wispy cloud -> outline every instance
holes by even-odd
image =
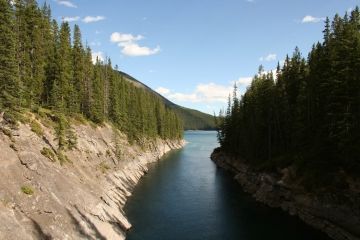
[[[304,16],[301,22],[304,23],[317,23],[325,20],[325,18],[323,17],[315,17],[310,15],[306,15],[305,18]]]
[[[73,2],[65,0],[54,0],[60,5],[62,5],[66,7],[73,8],[77,8],[77,4],[76,6]]]
[[[79,20],[81,18],[78,16],[71,17],[69,16],[65,16],[67,17],[63,17],[62,20],[65,22],[74,22]]]
[[[127,42],[137,41],[142,39],[145,38],[141,35],[137,35],[135,36],[131,34],[130,34],[115,32],[111,34],[110,41],[114,43]]]
[[[266,56],[260,57],[259,60],[262,61],[268,61],[266,62],[275,61],[277,58],[277,54],[271,53]]]
[[[110,41],[114,43],[117,43],[118,45],[121,49],[122,54],[129,56],[135,57],[140,56],[147,56],[156,54],[160,52],[160,46],[154,47],[156,48],[150,48],[145,46],[141,46],[136,42],[145,38],[141,35],[134,35],[126,33],[115,32],[113,33],[112,33],[110,37]]]
[[[91,23],[100,21],[105,20],[105,17],[103,16],[87,16],[85,17],[81,20],[85,23]]]
[[[170,93],[170,89],[169,89],[162,87],[157,87],[159,88],[155,89],[155,91],[162,95],[165,95]]]
[[[234,82],[241,90],[240,95],[245,91],[246,87],[250,85],[253,77],[242,77],[237,80],[230,82],[226,85],[223,85],[214,83],[198,84],[193,92],[188,93],[174,92],[169,89],[162,87],[157,88],[156,91],[162,95],[172,100],[180,102],[203,103],[226,103],[229,96],[233,91]]]

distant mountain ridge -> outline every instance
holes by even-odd
[[[215,125],[214,118],[212,115],[201,112],[197,110],[186,108],[178,105],[172,102],[146,85],[125,72],[118,71],[120,75],[122,75],[124,79],[132,83],[136,86],[144,89],[158,96],[164,103],[168,107],[175,111],[178,115],[183,121],[185,130],[215,130]]]

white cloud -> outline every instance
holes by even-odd
[[[251,82],[252,77],[246,77],[242,78],[239,78],[237,81],[230,82],[228,85],[223,85],[212,83],[202,84],[198,84],[193,92],[189,93],[172,92],[170,89],[159,87],[156,91],[161,94],[168,98],[168,99],[180,102],[205,103],[226,103],[229,95],[233,92],[233,86],[234,82],[235,82],[240,86],[248,86]]]
[[[78,16],[70,17],[69,15],[68,17],[64,17],[61,19],[65,22],[74,22],[79,20],[81,18]]]
[[[168,95],[167,94],[167,98],[170,98],[168,99],[173,100],[181,102],[200,102],[200,100],[196,94],[194,93],[190,94],[178,93],[172,93]]]
[[[309,15],[305,16],[302,20],[302,23],[319,23],[317,22],[323,21],[326,19],[322,17],[316,17]]]
[[[115,32],[113,33],[112,33],[110,37],[110,41],[114,43],[117,43],[118,45],[121,49],[122,54],[129,56],[135,57],[140,56],[147,56],[156,54],[160,52],[160,46],[158,46],[154,48],[150,48],[146,46],[141,46],[136,42],[145,38],[141,35],[134,35],[126,33]]]
[[[162,95],[165,95],[170,93],[170,89],[169,89],[162,87],[158,87],[160,88],[155,89],[155,91]]]
[[[269,54],[268,55],[264,57],[260,57],[259,61],[260,60],[261,61],[267,61],[267,62],[271,61],[275,61],[277,59],[277,55],[273,53]]]
[[[85,17],[84,17],[82,21],[86,23],[88,23],[97,22],[105,19],[105,17],[103,16],[87,16]]]
[[[236,80],[228,83],[229,84],[223,85],[214,83],[198,84],[195,89],[195,90],[189,93],[173,92],[172,90],[162,87],[157,88],[156,91],[167,98],[174,101],[180,102],[201,103],[212,104],[216,103],[220,103],[222,104],[227,102],[229,95],[232,95],[233,91],[234,84],[236,83],[238,90],[238,97],[244,94],[247,88],[251,83],[254,77],[241,77]],[[272,73],[276,79],[276,70],[269,70],[262,73],[265,74]]]
[[[157,47],[152,49],[148,47],[144,46],[140,46],[136,43],[128,42],[124,42],[126,43],[119,43],[119,46],[123,48],[122,49],[121,51],[124,55],[129,56],[134,56],[132,57],[141,56],[147,56],[156,54],[160,51],[160,47],[158,45]]]
[[[71,8],[77,8],[77,5],[76,5],[70,1],[62,0],[56,0],[56,2],[60,5],[61,5]]]
[[[247,86],[251,84],[253,77],[242,77],[240,78],[236,81],[236,83],[239,87],[240,86],[242,85]]]
[[[210,83],[206,84],[201,84],[197,85],[195,91],[191,93],[186,93],[172,92],[170,91],[164,95],[171,100],[174,100],[180,102],[204,103],[213,103],[215,102],[226,103],[227,99],[229,95],[233,90],[233,86],[230,85],[228,86],[221,85],[213,83]]]
[[[130,34],[115,32],[113,33],[112,33],[110,38],[111,42],[117,43],[124,42],[128,42],[137,41],[142,39],[145,38],[141,35],[133,36],[135,35]]]
[[[104,61],[105,57],[104,58],[104,53],[100,51],[96,52],[93,52],[92,55],[92,61],[95,65],[97,58],[101,61]]]

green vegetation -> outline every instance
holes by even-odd
[[[22,192],[27,195],[33,195],[34,193],[34,189],[33,191],[32,187],[28,186],[22,186],[21,189]]]
[[[57,154],[57,157],[60,163],[60,165],[64,165],[66,163],[70,163],[72,162],[63,151],[59,150]]]
[[[35,0],[0,0],[0,108],[8,115],[15,115],[21,111],[25,112],[29,110],[39,114],[45,125],[51,125],[48,120],[50,115],[51,121],[56,122],[55,126],[59,145],[59,153],[76,147],[76,137],[70,126],[69,118],[75,118],[84,123],[85,119],[96,124],[101,124],[105,121],[110,121],[120,130],[128,135],[129,140],[139,142],[143,139],[152,139],[158,137],[164,139],[177,139],[182,138],[183,127],[182,122],[175,112],[165,105],[160,98],[152,93],[136,87],[131,83],[123,79],[117,68],[113,69],[110,59],[103,61],[97,59],[93,65],[91,49],[82,43],[80,27],[75,25],[72,36],[70,27],[67,22],[63,22],[59,25],[51,16],[51,10],[46,3],[40,9]],[[31,127],[34,132],[41,136],[42,130],[36,122],[32,122]],[[65,157],[58,157],[66,161]]]
[[[164,104],[175,112],[183,122],[184,128],[186,130],[215,130],[216,128],[213,116],[193,109],[185,108],[175,104],[157,93],[147,86],[126,73],[119,71],[119,73],[123,79],[131,83],[135,86],[153,94],[157,95]]]
[[[44,132],[40,124],[35,120],[33,120],[30,124],[31,131],[32,131],[40,137],[42,137],[44,133]]]
[[[56,162],[56,156],[51,149],[44,147],[42,147],[44,148],[40,151],[42,155],[46,157],[52,162]]]
[[[280,167],[294,166],[306,186],[314,188],[318,186],[344,186],[345,177],[351,175],[359,178],[360,168],[360,50],[360,15],[358,7],[350,15],[346,14],[343,18],[337,14],[331,24],[327,18],[324,31],[324,41],[314,45],[306,60],[301,55],[297,47],[291,58],[287,56],[283,67],[278,66],[275,80],[272,73],[265,73],[261,67],[244,96],[239,99],[236,95],[236,85],[233,96],[229,101],[227,112],[222,112],[217,120],[219,127],[218,137],[223,151],[243,159],[253,166],[264,169],[275,170]]]
[[[110,169],[110,168],[109,164],[108,166],[106,162],[101,162],[99,165],[99,169],[100,169],[102,173],[106,173],[106,171]]]
[[[184,129],[187,130],[215,130],[216,126],[214,120],[214,116],[195,110],[187,108],[182,107],[177,105],[174,105],[170,108],[183,120],[184,124]]]

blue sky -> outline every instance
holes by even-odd
[[[94,54],[103,58],[107,56],[111,58],[113,65],[117,64],[121,70],[131,75],[180,105],[211,113],[226,105],[226,99],[235,80],[239,85],[240,91],[244,91],[251,78],[257,71],[259,65],[263,64],[266,70],[271,70],[298,46],[302,52],[306,56],[313,43],[322,40],[323,19],[327,16],[331,17],[336,13],[342,14],[360,4],[360,0],[191,0],[92,0],[48,0],[51,6],[53,17],[59,21],[66,18],[72,25],[79,24],[83,35],[83,40],[91,46]]]

